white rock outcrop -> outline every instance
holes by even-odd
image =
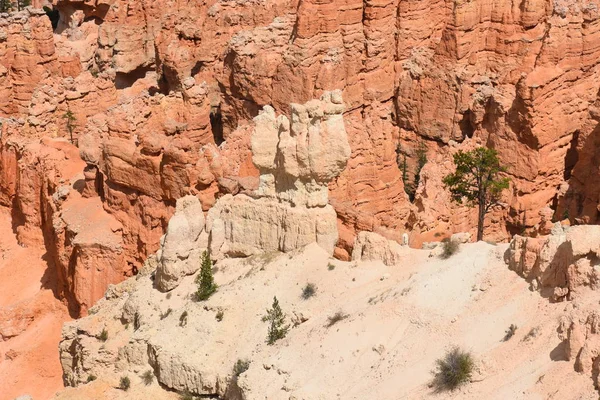
[[[207,229],[210,233],[209,242],[212,257],[216,259],[226,256],[249,256],[263,252],[278,251],[287,252],[315,242],[332,255],[338,238],[336,214],[332,206],[328,204],[328,183],[342,172],[351,153],[343,120],[344,105],[339,91],[325,93],[320,100],[312,100],[303,105],[291,104],[291,118],[282,115],[276,116],[272,107],[268,106],[254,119],[255,127],[251,140],[252,144],[253,161],[260,172],[260,181],[258,189],[250,195],[224,196],[218,200],[207,216]]]
[[[352,261],[381,261],[386,265],[390,266],[398,263],[403,253],[406,253],[401,245],[393,240],[389,240],[377,233],[365,231],[360,231],[355,240],[352,255]]]
[[[569,227],[562,227],[558,225],[552,229],[552,234],[544,237],[536,238],[531,238],[515,235],[506,256],[510,268],[531,282],[535,288],[554,288],[553,300],[559,300],[567,297],[572,299],[577,292],[587,287],[594,289],[600,288],[600,226],[592,225],[584,225]]]
[[[162,237],[161,248],[158,253],[159,264],[156,273],[156,285],[161,290],[170,290],[177,286],[182,277],[195,273],[200,265],[200,255],[207,245],[207,235],[204,231],[205,222],[201,202],[194,196],[189,195],[177,200],[175,213],[169,222],[166,234]]]

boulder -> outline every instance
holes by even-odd
[[[372,232],[362,231],[358,235],[354,244],[352,256],[353,261],[365,260],[374,261],[381,261],[386,265],[390,266],[398,264],[404,252],[402,246],[393,240],[389,240],[378,234]]]

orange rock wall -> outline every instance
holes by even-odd
[[[87,166],[85,197],[99,197],[105,211],[122,225],[123,262],[133,269],[155,250],[178,197],[196,194],[207,211],[219,194],[239,190],[259,175],[250,160],[248,123],[264,105],[272,105],[278,113],[286,113],[290,102],[304,103],[327,90],[341,89],[347,109],[344,116],[352,152],[347,168],[330,186],[330,200],[338,214],[340,236],[336,256],[348,259],[357,230],[371,230],[395,239],[410,231],[412,245],[457,231],[475,230],[475,212],[452,204],[440,181],[450,169],[453,152],[483,144],[497,149],[513,183],[502,204],[488,216],[486,234],[490,240],[506,240],[510,234],[533,228],[540,220],[539,211],[551,205],[558,220],[567,215],[573,222],[598,223],[598,90],[600,39],[597,1],[573,2],[490,0],[454,1],[428,0],[387,1],[355,0],[200,1],[168,0],[53,0],[61,16],[53,35],[47,16],[34,11],[17,14],[0,26],[0,117],[21,119],[20,129],[11,135],[34,137],[73,137]],[[418,148],[425,144],[428,157],[412,204],[405,193],[398,161],[406,158],[411,182]],[[3,199],[15,190],[8,172],[0,181]],[[0,162],[6,171],[16,168],[9,148]],[[70,110],[75,118],[70,127],[64,114]]]

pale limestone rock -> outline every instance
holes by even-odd
[[[207,218],[211,231],[209,242],[209,247],[213,256],[220,254],[231,256],[246,256],[275,251],[289,252],[315,242],[332,255],[337,238],[337,224],[335,211],[330,205],[315,208],[293,207],[264,198],[257,200],[241,194],[237,196],[227,195],[221,198],[209,212]]]
[[[461,244],[467,243],[471,241],[472,234],[469,232],[460,232],[462,233],[458,233],[452,234],[450,240],[453,242]]]
[[[343,120],[344,105],[333,103],[332,96],[338,101],[342,94],[336,92],[327,92],[318,100],[312,100],[304,105],[291,104],[291,119],[283,115],[278,117],[270,106],[266,106],[260,114],[254,119],[255,127],[251,141],[252,145],[253,161],[262,174],[258,191],[259,196],[275,197],[296,206],[303,205],[310,207],[325,206],[328,201],[328,183],[342,172],[350,156],[350,148]]]
[[[352,260],[355,261],[365,260],[374,261],[381,261],[386,265],[390,266],[398,263],[403,253],[403,247],[393,240],[389,240],[378,234],[372,232],[360,231],[356,239],[353,247]]]
[[[205,223],[201,203],[195,196],[188,195],[177,200],[176,210],[169,222],[168,227],[161,246],[159,262],[156,274],[156,285],[161,290],[170,290],[176,287],[182,277],[196,272],[200,265],[199,259],[201,253],[206,247],[206,243],[201,243]]]
[[[343,119],[344,106],[341,100],[341,92],[327,92],[318,100],[312,100],[303,105],[292,104],[290,120],[285,116],[276,116],[274,109],[267,105],[254,120],[254,128],[251,140],[254,165],[260,170],[259,188],[248,196],[243,194],[235,196],[227,195],[220,198],[208,213],[206,230],[210,232],[209,247],[213,260],[226,256],[246,256],[273,251],[288,252],[315,242],[332,255],[338,238],[336,213],[328,203],[328,183],[342,172],[350,155],[350,149]]]
[[[554,227],[551,235],[539,238],[530,238],[516,235],[511,242],[507,257],[509,267],[528,280],[539,282],[539,288],[549,287],[555,290],[556,299],[566,298],[571,299],[582,287],[590,287],[595,290],[600,283],[600,264],[598,260],[600,253],[600,226],[590,225],[583,225],[566,228]]]

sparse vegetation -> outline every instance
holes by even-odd
[[[348,315],[343,313],[342,311],[338,311],[332,316],[328,317],[328,322],[326,326],[328,327],[328,328],[345,319],[348,318]]]
[[[307,283],[305,287],[303,288],[302,295],[301,297],[305,300],[307,300],[312,297],[316,294],[317,288],[313,283]]]
[[[502,191],[508,188],[510,180],[506,177],[500,178],[500,174],[506,172],[506,168],[501,165],[496,151],[485,147],[479,147],[464,153],[461,149],[453,156],[456,169],[454,173],[449,174],[443,178],[444,186],[450,191],[453,201],[459,204],[465,203],[470,206],[478,205],[478,220],[477,241],[483,240],[483,235],[485,216],[492,206],[498,204]]]
[[[334,270],[336,266],[334,264],[330,263],[328,265],[328,270],[330,271]]]
[[[142,379],[145,385],[149,385],[152,384],[154,377],[154,375],[152,371],[151,370],[147,370],[142,376]]]
[[[204,251],[202,255],[201,268],[200,274],[196,277],[196,282],[198,285],[198,289],[196,293],[196,299],[199,301],[205,301],[216,292],[218,286],[214,283],[214,279],[212,270],[213,266],[207,251]]]
[[[179,325],[182,327],[186,326],[187,325],[188,313],[189,312],[185,311],[180,315],[179,321]]]
[[[172,310],[171,308],[168,308],[166,312],[162,313],[161,312],[160,319],[162,320],[166,318],[171,314]]]
[[[449,258],[453,255],[459,250],[459,246],[458,242],[453,241],[448,238],[447,238],[442,241],[442,253],[440,254],[440,258],[444,259],[448,259]]]
[[[89,375],[87,379],[87,383],[89,383],[94,381],[98,378],[94,375],[93,374]]]
[[[511,324],[507,330],[505,331],[505,335],[503,339],[503,341],[507,341],[511,339],[514,335],[517,329],[517,327],[515,324]]]
[[[189,393],[185,393],[180,395],[180,400],[193,400],[196,398],[193,396]]]
[[[234,365],[233,369],[233,373],[234,377],[237,377],[249,369],[250,363],[250,361],[246,359],[238,359]]]
[[[474,367],[474,362],[470,353],[462,350],[457,347],[453,347],[443,358],[436,360],[437,368],[434,372],[434,376],[433,385],[436,391],[454,390],[460,386],[470,381]]]
[[[5,13],[11,11],[12,9],[12,0],[0,0],[0,11],[1,13]]]
[[[398,166],[402,172],[402,178],[405,192],[408,196],[410,201],[413,202],[415,198],[416,193],[420,180],[420,172],[427,162],[427,147],[424,141],[420,141],[415,152],[416,160],[416,164],[414,174],[411,183],[409,176],[406,154],[402,152],[402,149],[399,144],[396,152],[398,155],[397,160]],[[400,161],[400,154],[402,154],[402,161]]]
[[[70,140],[73,145],[75,143],[73,135],[73,130],[74,132],[76,118],[72,111],[69,108],[62,117],[66,120],[66,126],[68,131],[70,135]]]
[[[530,340],[538,336],[539,332],[539,328],[538,327],[534,327],[524,336],[525,337],[521,340],[525,342]]]
[[[106,342],[108,338],[108,331],[104,327],[99,336],[99,340],[103,341],[101,342]]]
[[[120,378],[119,389],[126,391],[130,388],[131,382],[129,377],[127,376],[123,376]]]
[[[19,11],[24,9],[29,6],[31,6],[31,0],[17,0],[17,7]]]
[[[216,314],[215,317],[218,322],[221,322],[223,320],[224,314],[223,310],[219,310]]]
[[[282,310],[276,297],[274,297],[272,308],[267,310],[267,314],[261,319],[265,322],[269,322],[267,341],[267,344],[272,345],[278,340],[284,338],[287,334],[289,329],[289,325],[285,321],[286,317]]]

